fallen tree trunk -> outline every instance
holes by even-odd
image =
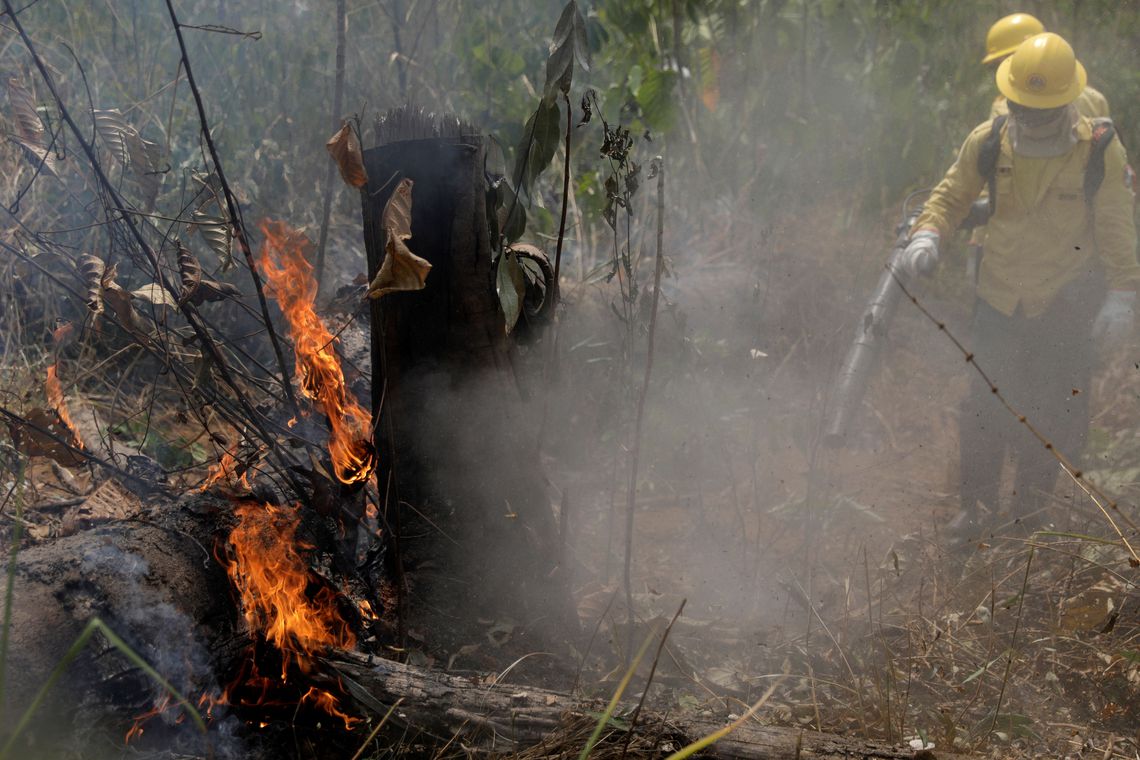
[[[6,685],[8,727],[25,708],[91,617],[99,616],[183,693],[192,698],[217,688],[226,663],[243,650],[247,638],[235,629],[238,615],[223,572],[210,548],[226,518],[206,499],[192,498],[114,520],[22,551],[18,562]],[[423,743],[439,747],[451,741],[475,751],[520,753],[537,758],[585,742],[602,704],[540,687],[491,684],[484,678],[429,671],[355,652],[333,652],[325,659],[328,674],[340,674],[344,690],[363,712],[381,714],[402,697],[398,720]],[[40,711],[41,720],[26,736],[44,750],[57,742],[69,747],[105,730],[111,737],[107,757],[122,752],[121,733],[136,715],[160,702],[161,691],[101,638],[94,641],[69,668]],[[732,758],[876,758],[883,760],[934,756],[880,742],[749,723],[714,747],[714,755]],[[668,752],[724,726],[725,719],[668,717],[645,713],[635,730],[635,747],[655,753]],[[200,740],[216,749],[236,728],[214,730]],[[189,725],[181,736],[165,738],[185,749],[199,746]],[[625,732],[611,732],[595,758],[625,741]],[[262,756],[244,745],[238,757]],[[340,738],[353,743],[360,740],[344,733]]]
[[[583,718],[591,727],[605,705],[543,688],[520,685],[489,685],[480,679],[453,675],[343,651],[329,657],[326,662],[341,674],[347,691],[362,706],[381,715],[400,698],[399,719],[402,724],[441,744],[457,741],[467,749],[514,754],[545,744],[553,753],[552,736]],[[919,751],[879,741],[752,723],[747,723],[706,751],[717,757],[751,760],[826,760],[842,758],[930,760],[967,757],[940,751]],[[657,750],[666,754],[723,727],[729,720],[662,716],[644,712],[634,731],[641,739],[655,742]],[[618,746],[626,740],[622,731],[617,740]]]

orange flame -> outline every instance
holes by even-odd
[[[205,479],[198,488],[197,492],[203,492],[220,483],[228,486],[230,491],[248,494],[253,489],[248,479],[250,473],[248,468],[238,476],[238,472],[242,465],[233,452],[236,448],[225,451],[220,460],[211,467]]]
[[[57,373],[57,365],[52,365],[47,368],[45,382],[45,391],[48,402],[70,434],[72,446],[79,449],[84,449],[85,447],[77,431],[68,409]]]
[[[232,557],[227,562],[227,571],[240,596],[243,613],[252,631],[260,632],[282,653],[280,683],[286,683],[289,664],[294,663],[304,672],[311,670],[311,655],[328,647],[353,648],[356,638],[337,608],[335,592],[323,586],[315,594],[309,595],[310,571],[300,550],[308,548],[296,538],[300,515],[295,507],[277,507],[244,501],[234,510],[240,521],[228,538]],[[343,720],[350,730],[355,720],[340,710],[337,698],[329,692],[312,687],[300,698]],[[271,687],[270,681],[260,675],[250,681],[262,680],[263,690]]]
[[[334,348],[336,340],[317,315],[314,306],[317,293],[317,285],[305,255],[311,244],[303,234],[282,222],[263,220],[260,226],[265,238],[260,257],[260,264],[286,319],[295,346],[296,368],[302,394],[321,405],[329,421],[330,431],[329,450],[336,478],[347,485],[368,479],[376,464],[371,442],[369,415],[346,389],[340,363]]]
[[[309,567],[298,549],[305,548],[296,537],[299,516],[295,508],[282,508],[245,502],[235,509],[240,522],[228,538],[233,555],[227,570],[240,596],[244,615],[251,629],[262,633],[282,654],[282,680],[285,680],[288,662],[295,662],[304,672],[309,669],[309,656],[327,647],[352,648],[356,639],[337,609],[334,591],[323,587],[312,597],[307,593],[310,577]]]
[[[153,708],[135,718],[133,724],[127,732],[124,741],[128,744],[142,736],[144,732],[144,724],[153,718],[165,712],[172,707],[172,701],[169,696],[165,696],[160,703]]]

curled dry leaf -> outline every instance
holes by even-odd
[[[161,185],[161,173],[159,167],[162,156],[162,150],[158,145],[143,138],[135,127],[126,121],[119,109],[92,110],[97,132],[122,167],[129,170],[129,175],[142,192],[145,207],[152,207]]]
[[[212,199],[192,213],[194,225],[201,235],[203,239],[218,258],[222,271],[227,271],[234,266],[232,252],[233,230],[228,218],[223,215],[207,213],[203,210],[205,206],[216,201]]]
[[[211,280],[203,277],[191,298],[191,302],[197,306],[205,302],[213,302],[220,301],[230,298],[241,298],[242,292],[235,286],[228,283]]]
[[[95,315],[101,314],[104,306],[102,293],[105,270],[104,261],[90,254],[82,254],[78,261],[78,267],[87,291],[86,306]]]
[[[105,283],[103,287],[103,299],[122,326],[132,333],[142,333],[141,323],[131,302],[132,295],[116,283],[112,281]]]
[[[30,92],[22,85],[17,77],[10,76],[7,83],[8,97],[11,105],[16,126],[17,136],[26,147],[31,146],[44,148],[44,129],[43,124],[38,114],[34,99]]]
[[[361,147],[354,131],[348,122],[344,122],[342,126],[334,136],[327,141],[326,148],[336,163],[342,178],[346,184],[358,188],[362,187],[367,183],[368,179],[363,163]]]
[[[182,289],[179,299],[181,303],[190,299],[198,288],[202,278],[201,265],[191,251],[179,241],[176,241],[178,252],[178,264]]]
[[[162,285],[157,283],[151,283],[137,290],[131,291],[131,295],[136,298],[146,301],[156,306],[173,308],[177,308],[178,302],[166,290]]]
[[[72,432],[63,423],[53,409],[37,407],[24,413],[23,418],[27,423],[8,421],[8,431],[17,449],[29,456],[45,456],[67,467],[72,467],[84,464],[88,459],[66,443],[71,440]]]
[[[375,299],[392,292],[420,290],[425,287],[427,276],[432,266],[429,262],[413,253],[401,239],[389,233],[385,250],[385,257],[377,274],[370,285],[366,296]]]
[[[379,271],[369,286],[367,297],[376,299],[393,292],[424,289],[432,264],[412,252],[405,243],[411,236],[412,180],[405,178],[400,181],[384,209],[382,222],[387,238],[384,257]]]
[[[16,128],[13,140],[23,148],[31,162],[37,166],[41,165],[51,174],[56,174],[57,159],[53,151],[48,149],[43,123],[38,113],[34,97],[21,83],[17,77],[13,76],[8,79],[7,88]]]

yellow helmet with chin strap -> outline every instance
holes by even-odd
[[[991,26],[987,34],[986,43],[986,54],[980,63],[985,64],[997,61],[1013,53],[1022,42],[1030,37],[1046,32],[1043,23],[1032,15],[1021,13],[1016,13],[1000,19]]]
[[[1013,54],[1001,62],[995,76],[998,89],[1009,101],[1028,108],[1049,109],[1066,105],[1074,101],[1086,87],[1087,74],[1082,64],[1076,60],[1072,47],[1059,35],[1052,33],[1043,33],[1024,41]]]

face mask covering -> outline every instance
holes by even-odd
[[[1077,120],[1077,111],[1070,105],[1049,109],[1026,108],[1011,101],[1008,103],[1010,114],[1009,135],[1014,152],[1029,157],[1054,157],[1063,155],[1075,145],[1077,140],[1074,128]]]

